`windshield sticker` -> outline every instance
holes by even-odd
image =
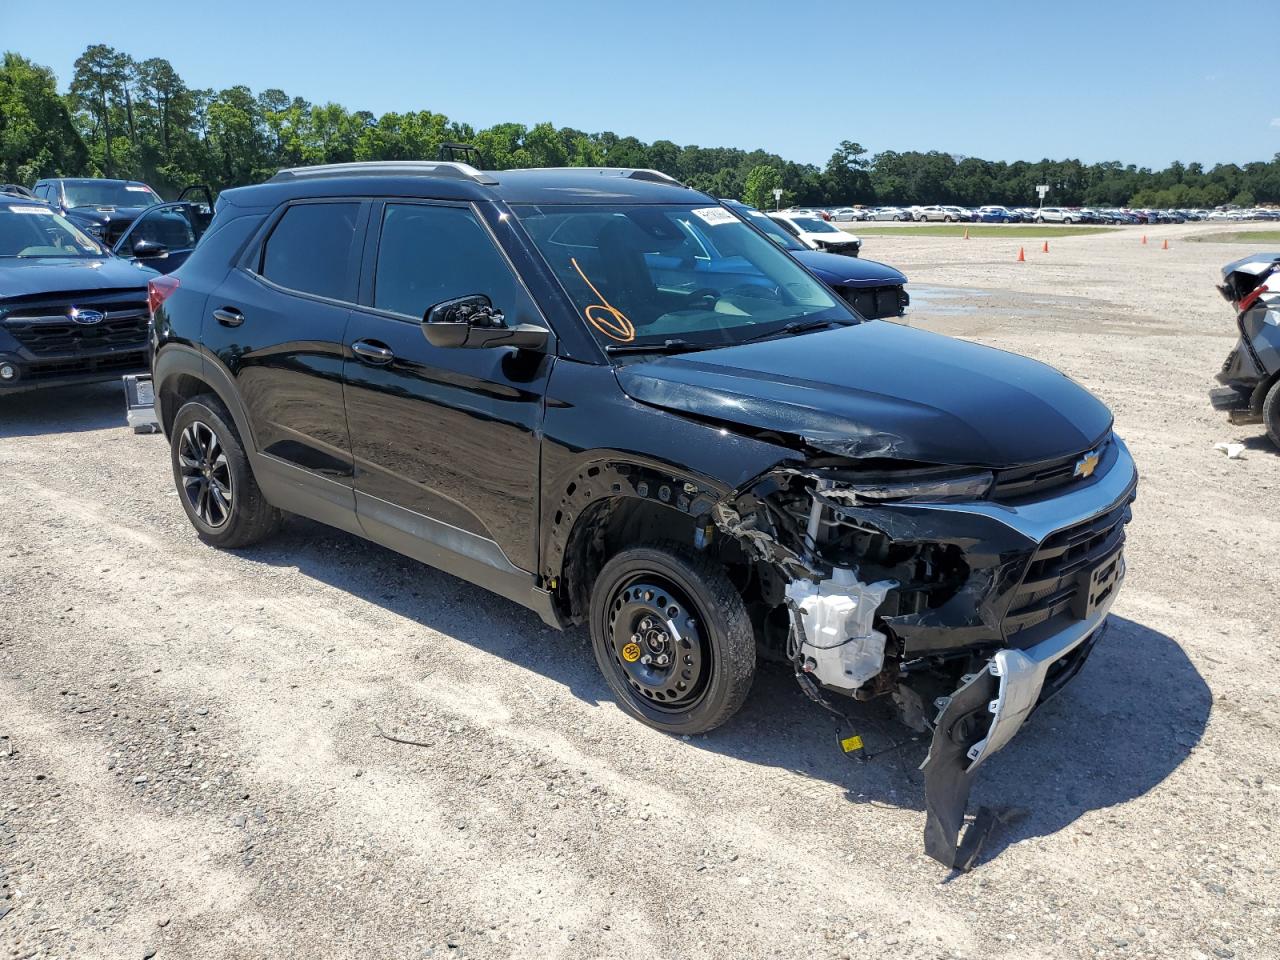
[[[47,207],[29,206],[8,206],[9,212],[21,214],[49,215],[52,216],[55,212]]]
[[[595,288],[575,259],[571,257],[570,263],[601,303],[587,306],[584,312],[589,323],[602,333],[614,340],[625,343],[634,341],[636,333],[631,321],[619,310],[608,303],[607,299]]]
[[[125,190],[131,192],[151,193],[151,189],[145,186],[126,186]]]
[[[697,208],[690,211],[709,225],[716,225],[736,222],[736,217],[727,210],[721,207],[711,207],[707,208]]]

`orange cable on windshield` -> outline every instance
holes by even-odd
[[[575,258],[570,257],[570,263],[601,303],[586,306],[584,313],[589,323],[610,338],[622,342],[634,341],[636,334],[635,328],[627,316],[608,302],[587,277]]]

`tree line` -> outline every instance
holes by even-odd
[[[825,166],[798,163],[762,150],[687,145],[539,124],[502,123],[482,130],[430,110],[377,114],[332,103],[314,104],[275,88],[255,93],[242,84],[219,90],[190,88],[165,58],[138,60],[108,46],[95,43],[76,60],[67,94],[60,94],[54,72],[14,52],[5,53],[0,68],[0,181],[29,184],[44,176],[98,176],[139,179],[170,195],[192,182],[208,183],[216,189],[261,182],[281,167],[366,160],[436,159],[446,141],[474,144],[487,169],[581,165],[655,168],[713,196],[738,198],[765,208],[774,205],[774,190],[782,189],[781,205],[912,204],[930,203],[1035,205],[1037,183],[1050,185],[1049,203],[1069,206],[1210,207],[1225,204],[1280,203],[1280,152],[1268,162],[1213,165],[1174,162],[1162,171],[1114,162],[1085,164],[1078,160],[992,161],[935,151],[885,151],[872,155],[855,141],[842,140]]]

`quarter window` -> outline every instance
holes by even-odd
[[[360,203],[345,203],[308,203],[294,205],[287,209],[267,240],[263,251],[261,275],[274,283],[292,290],[337,300],[354,300],[351,288],[351,265]]]
[[[515,307],[518,295],[512,271],[470,209],[422,204],[388,203],[384,208],[374,286],[373,307],[419,319],[432,305],[457,297],[480,294],[488,296],[496,308],[509,311]]]

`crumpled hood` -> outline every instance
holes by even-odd
[[[843,255],[811,250],[791,251],[793,256],[812,272],[829,285],[855,287],[873,287],[905,284],[908,280],[901,272],[885,264],[860,258],[853,258]]]
[[[1011,353],[886,322],[871,321],[844,328],[683,355],[663,356],[618,367],[616,373],[623,390],[637,401],[733,425],[796,436],[820,450],[857,458],[886,457],[931,463],[996,468],[1035,463],[1084,451],[1106,434],[1113,420],[1107,408],[1088,391],[1047,365]]]
[[[159,275],[154,270],[139,267],[128,261],[114,257],[90,258],[68,258],[51,257],[24,259],[8,258],[0,259],[0,300],[60,293],[82,293],[120,289],[145,290],[149,278]]]

